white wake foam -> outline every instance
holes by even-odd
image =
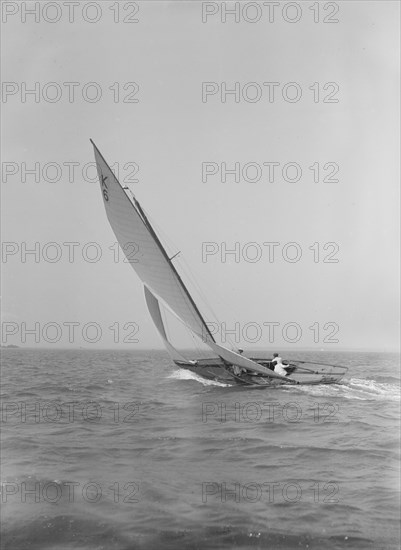
[[[286,388],[287,391],[299,391],[314,396],[339,397],[355,400],[374,400],[393,401],[395,402],[400,400],[400,387],[394,384],[384,383],[380,383],[370,379],[362,379],[352,378],[343,380],[340,384],[321,385],[307,386],[309,385],[299,386],[295,386]]]
[[[388,401],[396,401],[400,400],[400,387],[394,384],[384,383],[380,383],[370,379],[362,379],[352,378],[346,382],[343,387],[346,388],[355,394],[355,397],[359,397],[361,399],[384,399]]]
[[[312,396],[343,397],[347,399],[362,400],[375,400],[398,401],[401,399],[400,392],[400,387],[394,384],[384,383],[380,383],[370,379],[362,379],[353,378],[344,380],[339,384],[331,384],[291,386],[283,387],[285,391],[292,391],[306,393]],[[180,380],[193,380],[207,386],[229,387],[231,385],[220,382],[205,379],[194,373],[188,370],[183,369],[179,369],[172,372],[169,378]]]
[[[226,387],[230,386],[227,384],[203,378],[196,374],[191,371],[183,369],[179,369],[174,371],[169,377],[174,379],[181,380],[193,380],[199,382],[205,386],[212,386]]]

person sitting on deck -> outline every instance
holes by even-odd
[[[287,376],[288,374],[286,367],[288,365],[284,365],[281,358],[278,353],[274,353],[273,356],[272,363],[274,366],[274,372],[283,376]]]

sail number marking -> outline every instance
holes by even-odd
[[[107,178],[108,178],[107,176],[103,176],[102,172],[101,174],[101,183],[102,193],[104,198],[107,202],[109,201],[108,192],[108,187],[106,183]]]

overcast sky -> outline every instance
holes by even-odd
[[[129,265],[116,257],[115,237],[107,221],[92,162],[91,136],[110,165],[119,163],[121,182],[130,186],[149,215],[170,255],[182,251],[175,264],[191,290],[186,264],[220,321],[241,332],[235,343],[244,347],[313,347],[317,349],[395,349],[398,344],[398,266],[399,140],[398,75],[399,2],[380,1],[321,3],[318,13],[313,2],[298,2],[299,11],[282,4],[269,14],[264,4],[240,4],[237,15],[224,14],[224,3],[176,2],[121,3],[118,13],[114,2],[101,2],[71,7],[69,3],[41,2],[35,15],[25,13],[35,2],[3,2],[3,138],[3,321],[2,344],[68,346],[68,325],[76,323],[72,346],[133,348],[162,346],[146,309],[141,283]],[[239,162],[239,182],[230,172],[222,182],[222,162],[230,170]],[[279,323],[273,344],[268,338],[268,323]],[[202,300],[197,303],[207,321],[214,321]],[[22,334],[27,329],[39,327],[39,337]],[[224,87],[234,89],[236,81],[238,94],[224,95]],[[269,179],[268,163],[280,163]],[[56,345],[51,343],[59,326],[63,331]],[[134,330],[137,343],[122,342]],[[33,250],[37,242],[37,254],[24,255],[25,247]],[[208,94],[201,95],[203,82],[209,82]],[[240,251],[224,257],[224,248]],[[101,328],[101,337],[95,341],[96,326]],[[37,96],[24,94],[36,86]],[[295,344],[296,334],[298,326],[303,332]],[[23,173],[36,167],[39,173]],[[262,331],[255,343],[257,327]]]

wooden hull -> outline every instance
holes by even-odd
[[[281,385],[296,384],[305,385],[328,384],[338,383],[347,371],[347,367],[335,366],[312,362],[292,362],[289,366],[289,375],[283,380],[262,375],[253,375],[249,373],[235,374],[232,367],[219,358],[205,359],[195,361],[175,361],[175,364],[181,368],[188,370],[206,379],[221,382],[230,385],[257,386],[266,388]],[[271,362],[264,359],[252,358],[257,363],[269,369],[273,370]]]
[[[206,379],[232,384],[237,384],[237,383],[233,375],[228,369],[222,359],[216,358],[217,359],[203,360],[198,360],[195,365],[191,362],[175,361],[175,364],[181,368],[188,370]]]

